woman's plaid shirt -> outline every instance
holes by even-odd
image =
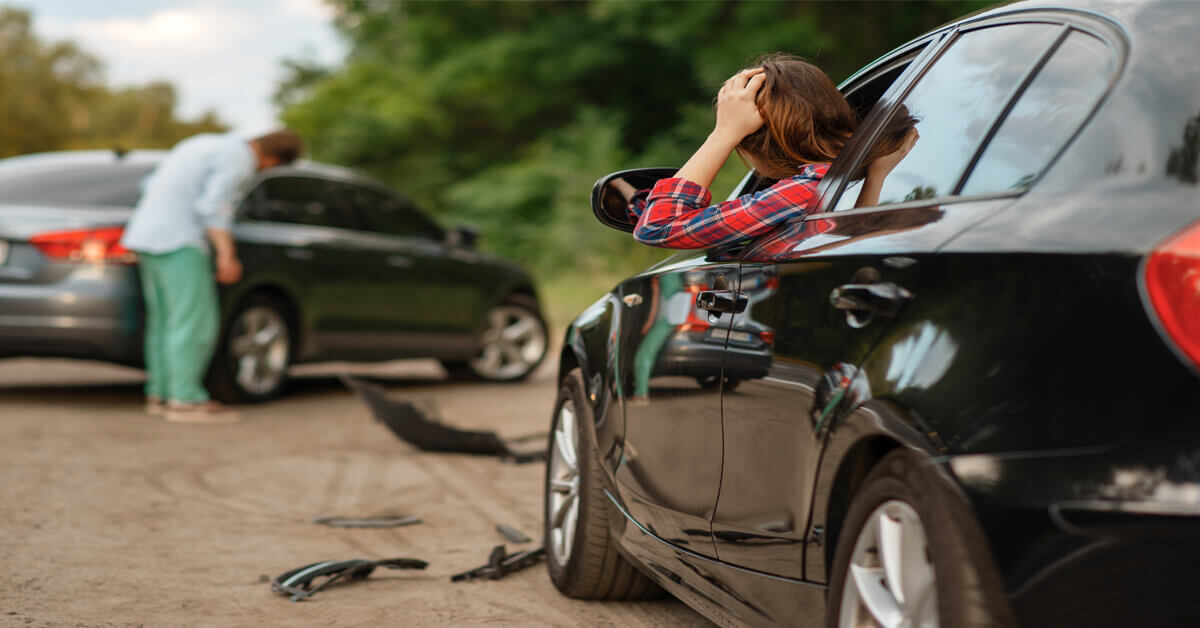
[[[630,215],[638,220],[633,236],[638,242],[652,246],[676,249],[700,249],[755,237],[788,219],[806,214],[816,197],[817,186],[828,169],[829,163],[805,165],[798,174],[788,179],[781,180],[765,190],[712,205],[710,192],[702,186],[682,178],[661,179],[647,194],[640,192],[631,201],[629,207]]]

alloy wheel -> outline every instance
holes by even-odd
[[[482,378],[494,380],[508,380],[522,377],[538,364],[546,351],[547,340],[545,327],[535,313],[525,308],[511,305],[502,305],[491,310],[488,317],[488,326],[482,337],[483,348],[479,356],[470,361],[471,368]]]
[[[286,374],[289,359],[290,339],[286,322],[278,312],[267,306],[253,306],[243,311],[238,317],[231,329],[230,354],[235,366],[236,381],[243,390],[252,394],[261,395],[269,393],[278,386]]]
[[[553,441],[550,452],[547,492],[547,522],[550,533],[550,555],[557,565],[565,566],[572,552],[580,508],[580,491],[581,485],[579,459],[578,436],[576,425],[576,414],[573,402],[569,398],[560,405],[557,426],[553,433]]]
[[[935,571],[929,552],[927,536],[920,519],[913,507],[901,500],[889,500],[876,508],[866,520],[855,542],[846,576],[841,603],[839,625],[846,628],[860,628],[881,626],[885,628],[937,628],[938,612]]]

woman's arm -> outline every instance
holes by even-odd
[[[867,173],[854,208],[878,206],[883,182],[888,174],[907,156],[919,138],[917,130],[914,126],[905,136],[899,148],[893,152],[878,158],[868,165]]]
[[[763,122],[756,103],[758,92],[766,78],[763,68],[752,68],[738,73],[725,82],[717,96],[716,124],[704,143],[676,173],[675,177],[686,179],[706,188],[710,187],[724,164],[741,140],[761,127]]]

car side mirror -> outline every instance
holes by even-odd
[[[479,231],[474,228],[460,225],[455,227],[447,232],[446,239],[446,243],[453,246],[469,249],[473,249],[479,237]]]
[[[592,192],[592,206],[594,214],[600,222],[615,229],[627,232],[633,232],[636,225],[628,210],[629,202],[637,192],[651,188],[660,180],[674,176],[678,169],[658,167],[621,171],[607,175],[596,182]]]

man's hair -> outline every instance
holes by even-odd
[[[282,166],[289,164],[297,159],[303,150],[303,143],[298,134],[288,129],[281,129],[251,140],[258,148],[261,153],[276,157]]]
[[[805,164],[833,161],[857,128],[859,119],[846,100],[826,74],[814,65],[794,56],[776,53],[762,57],[755,65],[764,68],[766,79],[759,92],[757,102],[764,124],[760,129],[744,138],[737,147],[741,150],[790,175],[796,174]],[[883,140],[872,149],[872,158],[894,151],[915,120],[906,115],[894,117]]]

